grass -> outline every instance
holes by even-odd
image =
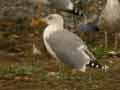
[[[3,78],[1,77],[9,78],[17,76],[31,76],[33,73],[37,71],[37,66],[33,65],[28,65],[30,66],[26,65],[21,65],[23,66],[11,66],[5,67],[1,66],[0,69],[0,77]]]
[[[52,70],[47,70],[44,68],[46,64],[43,64],[48,61],[44,61],[40,60],[40,63],[36,65],[36,64],[18,66],[0,67],[0,77],[6,77],[4,78],[12,77],[21,76],[19,77],[26,76],[32,76],[34,73],[35,77],[32,77],[32,80],[27,82],[23,79],[11,81],[10,80],[6,80],[6,84],[8,82],[10,82],[10,85],[6,85],[6,87],[7,89],[13,87],[11,88],[16,88],[13,90],[28,90],[26,89],[33,90],[53,90],[102,90],[100,89],[107,90],[119,90],[119,86],[117,86],[119,82],[118,79],[119,81],[119,65],[117,65],[119,63],[117,63],[114,65],[110,65],[113,67],[111,71],[109,71],[105,72],[100,70],[94,69],[88,69],[87,72],[83,73],[80,72],[74,73],[73,74],[71,68],[64,66],[60,68],[56,71],[56,70],[54,71],[55,68],[59,68],[57,67],[52,68]],[[52,66],[54,64],[48,64]],[[0,83],[1,84],[3,84],[1,80]],[[116,64],[118,67],[115,67]],[[48,60],[50,60],[49,58]],[[3,88],[2,86],[1,88]],[[99,50],[98,51],[99,53]],[[101,51],[102,53],[102,50]]]
[[[33,74],[33,73],[38,71],[39,73],[40,71],[39,76],[40,76],[42,80],[46,80],[49,79],[48,71],[45,70],[41,67],[43,66],[39,66],[35,64],[30,64],[32,65],[27,65],[19,66],[21,65],[15,66],[10,66],[6,67],[0,66],[0,77],[7,77],[22,76],[27,76],[28,75],[29,76]],[[78,76],[70,76],[66,75],[65,70],[62,70],[66,68],[65,66],[63,69],[63,67],[59,70],[61,71],[56,72],[54,76],[54,78],[62,80],[68,80],[66,79],[70,80],[75,79],[79,79],[77,80],[82,79]],[[93,47],[93,45],[91,50],[95,53],[95,54],[98,59],[104,58],[102,57],[108,54],[107,53],[109,50],[103,48],[97,47]]]
[[[105,49],[101,47],[94,45],[90,44],[89,47],[94,53],[97,58],[97,59],[101,59],[103,63],[105,63],[111,66],[109,67],[113,69],[112,70],[105,72],[101,70],[93,69],[88,69],[87,72],[83,73],[79,72],[75,73],[72,73],[72,69],[71,68],[66,66],[66,65],[60,68],[54,63],[57,61],[53,60],[55,62],[51,62],[52,59],[48,57],[46,53],[41,57],[39,56],[35,56],[31,55],[31,52],[27,51],[29,53],[23,58],[26,58],[22,61],[24,61],[25,65],[12,66],[8,66],[6,67],[0,66],[0,88],[2,88],[1,90],[24,90],[65,90],[106,90],[120,90],[119,86],[117,86],[119,83],[120,78],[119,75],[120,71],[119,73],[120,64],[118,65],[119,62],[110,65],[111,64],[106,63],[109,58],[104,59],[102,58],[107,57],[108,50],[109,51],[113,50],[111,49]],[[25,81],[24,78],[24,77],[32,78],[33,79],[29,81]],[[23,79],[16,80],[15,77],[19,78],[19,77]],[[34,63],[34,64],[28,64],[28,62],[30,63],[30,61]],[[5,83],[9,82],[8,85]],[[17,58],[19,58],[18,56]],[[105,59],[106,61],[104,61]],[[10,81],[9,79],[10,77]],[[4,84],[3,82],[4,80]],[[10,89],[11,88],[13,89]]]
[[[112,50],[110,49],[103,48],[99,47],[96,47],[93,51],[95,54],[96,58],[100,59],[107,56],[108,52]]]
[[[111,48],[106,48],[98,46],[95,45],[97,44],[88,44],[88,46],[94,54],[95,55],[97,59],[107,58],[108,56],[108,52],[113,51],[113,49]]]

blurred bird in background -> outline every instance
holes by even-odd
[[[68,12],[76,15],[81,15],[81,12],[78,7],[77,8],[71,0],[35,0],[37,1],[41,4],[40,5],[42,4],[43,6],[53,9],[51,8],[55,9]]]
[[[74,15],[79,15],[77,16],[81,15],[80,16],[83,14],[79,8],[75,5],[74,4],[71,0],[35,0],[37,1],[39,5],[39,9],[38,12],[41,12],[41,9],[45,8],[44,7],[52,9],[56,9],[57,12],[61,11],[70,13]],[[40,19],[36,18],[33,18],[32,21],[31,26],[39,26],[37,25],[42,23],[40,23]]]
[[[116,50],[118,46],[118,39],[120,32],[120,0],[107,0],[106,6],[105,7],[103,11],[102,12],[101,17],[100,15],[99,25],[101,28],[102,29],[106,31],[104,31],[105,35],[105,46],[107,49],[108,45],[108,34],[113,35],[114,33],[114,49]]]
[[[119,31],[120,27],[120,1],[118,0],[107,0],[106,5],[104,9],[100,15],[98,16],[97,17],[93,23],[92,21],[92,23],[88,21],[88,19],[85,19],[85,22],[79,25],[81,26],[78,26],[79,28],[80,29],[76,31],[83,32],[91,32],[89,33],[93,32],[92,33],[97,31],[104,30],[104,34],[105,38],[104,37],[105,48],[108,48],[108,40],[109,42],[108,38],[108,34],[112,36],[114,36],[114,45],[114,49],[117,50],[118,44],[119,43],[118,40],[120,36],[120,29]],[[112,38],[110,42],[113,40],[113,38]],[[84,2],[86,1],[81,1]],[[93,0],[89,0],[91,1]],[[87,21],[87,24],[86,22]]]

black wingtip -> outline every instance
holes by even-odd
[[[84,12],[77,7],[73,7],[73,9],[71,10],[66,9],[68,10],[65,9],[61,11],[63,11],[77,16],[84,16]]]
[[[89,63],[88,65],[87,63],[87,67],[95,68],[102,69],[103,66],[98,62],[96,60],[92,61],[92,59]]]
[[[74,15],[83,16],[84,16],[83,10],[82,12],[78,7],[74,7],[72,12],[73,12]]]

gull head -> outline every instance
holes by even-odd
[[[64,22],[63,17],[61,15],[55,14],[51,14],[45,18],[45,22],[46,21],[48,25],[55,25],[62,26],[63,28]]]

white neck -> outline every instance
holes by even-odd
[[[51,31],[53,31],[56,30],[54,31],[60,30],[64,30],[64,29],[63,25],[57,24],[50,24],[52,25],[48,25],[47,28],[51,29]]]
[[[49,38],[50,35],[58,31],[64,31],[64,28],[57,25],[49,25],[45,28],[43,36],[45,38]]]

